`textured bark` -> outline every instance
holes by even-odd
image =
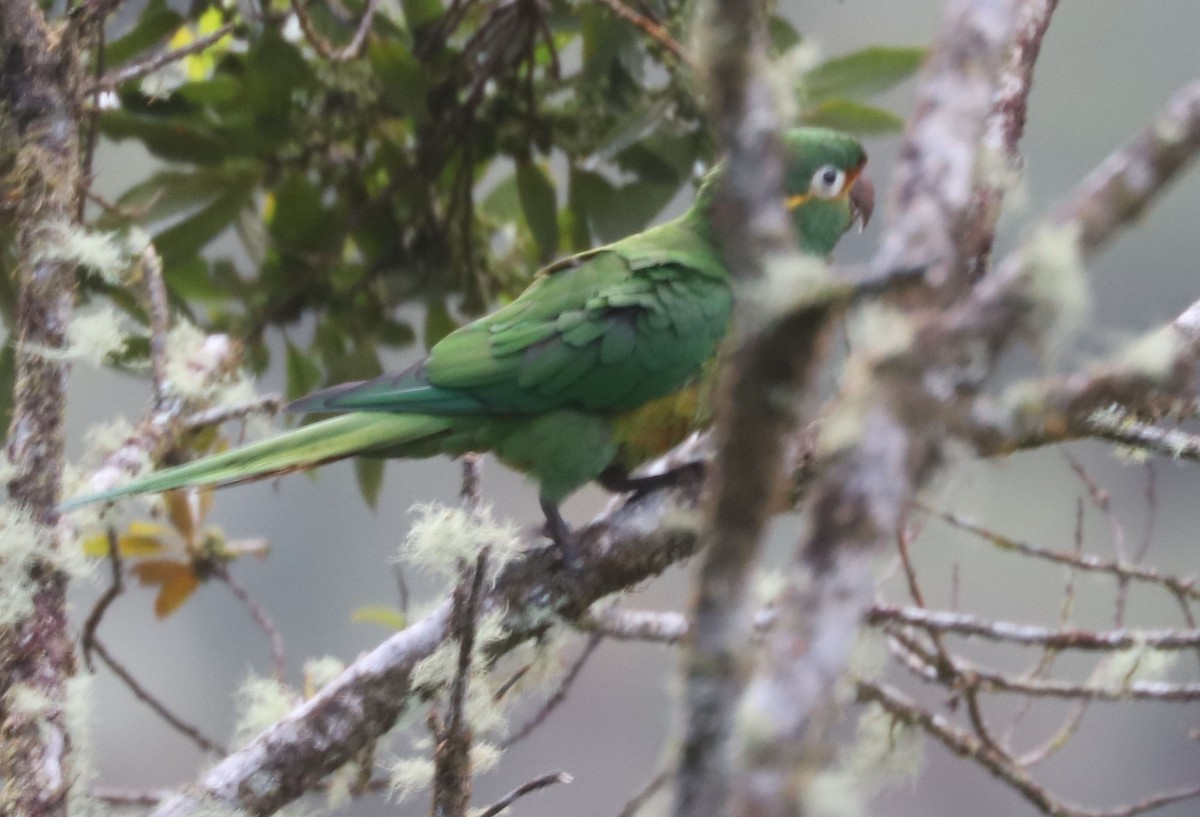
[[[74,267],[44,252],[55,233],[73,222],[79,181],[78,110],[74,93],[78,79],[75,44],[48,27],[34,0],[6,0],[0,6],[0,102],[3,124],[0,166],[8,170],[6,201],[12,205],[16,226],[19,289],[14,408],[7,439],[7,454],[16,470],[7,487],[13,514],[28,515],[37,540],[35,555],[26,567],[33,580],[32,608],[27,616],[0,629],[0,777],[5,780],[0,813],[14,817],[65,815],[72,778],[70,754],[72,743],[63,708],[66,683],[76,669],[73,645],[68,633],[64,594],[66,581],[57,565],[56,505],[61,491],[66,366],[43,351],[63,347],[73,299]]]

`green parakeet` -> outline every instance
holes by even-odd
[[[611,487],[625,484],[621,476],[673,446],[709,419],[702,387],[731,318],[733,283],[715,243],[710,218],[714,188],[723,170],[719,165],[701,187],[692,208],[674,221],[550,265],[510,304],[445,336],[419,364],[399,373],[319,391],[287,406],[290,411],[339,414],[278,436],[149,475],[126,485],[71,499],[62,509],[133,494],[186,487],[231,484],[304,469],[351,456],[424,457],[487,451],[536,481],[552,535],[565,530],[557,505],[579,487],[598,478]],[[824,258],[854,221],[869,219],[874,193],[863,171],[867,156],[859,143],[844,134],[822,129],[796,129],[785,134],[785,195],[800,250]]]

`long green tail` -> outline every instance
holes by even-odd
[[[379,454],[398,453],[397,448],[407,443],[422,440],[447,430],[452,425],[448,418],[425,415],[354,412],[318,422],[232,450],[153,473],[123,486],[71,498],[58,507],[62,512],[88,504],[141,493],[154,493],[189,486],[219,486],[254,480],[312,467],[358,454]]]

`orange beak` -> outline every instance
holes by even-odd
[[[869,176],[860,168],[851,184],[848,197],[850,202],[852,223],[858,220],[861,231],[867,226],[873,213],[875,201],[875,190],[874,185]]]

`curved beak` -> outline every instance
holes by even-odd
[[[866,227],[873,213],[875,201],[875,191],[874,184],[866,173],[862,171],[854,181],[849,192],[849,198],[852,222],[858,221],[860,231]]]

